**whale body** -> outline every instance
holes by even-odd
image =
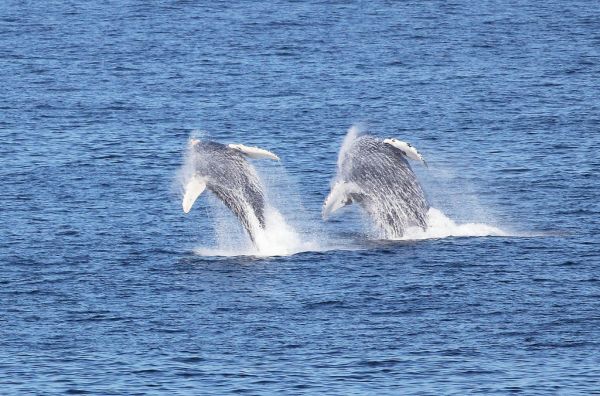
[[[253,166],[245,158],[260,158],[279,159],[275,154],[263,149],[236,144],[227,145],[211,141],[190,140],[193,169],[193,176],[186,182],[182,206],[184,212],[188,213],[196,200],[206,189],[211,192],[229,208],[238,219],[249,235],[250,239],[254,242],[257,229],[265,229],[265,198],[261,182]]]
[[[330,192],[324,203],[322,214],[325,219],[332,213],[340,208],[353,203],[358,203],[368,214],[377,227],[382,231],[385,238],[392,239],[402,237],[407,228],[416,226],[425,229],[429,206],[424,193],[407,159],[413,159],[425,163],[422,157],[410,144],[393,139],[382,140],[370,135],[348,137],[339,153],[337,174]]]

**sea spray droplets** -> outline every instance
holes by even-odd
[[[360,125],[352,125],[348,130],[346,136],[345,136],[339,151],[337,164],[338,168],[338,174],[334,180],[334,181],[339,178],[339,174],[343,168],[344,161],[346,160],[347,153],[352,147],[356,139],[365,133],[364,128]]]

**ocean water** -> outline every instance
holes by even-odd
[[[3,0],[0,11],[0,394],[196,395],[201,394],[507,394],[590,394],[600,392],[600,54],[600,10],[594,1],[407,1],[203,2],[114,0],[95,2]],[[350,206],[323,223],[319,213],[335,172],[338,150],[352,125],[378,136],[408,140],[427,158],[429,169],[413,165],[432,206],[429,231],[412,230],[403,241],[382,241],[358,208]],[[261,147],[280,155],[281,162],[252,161],[266,186],[273,230],[257,251],[222,204],[206,193],[187,216],[181,211],[181,170],[190,136]]]

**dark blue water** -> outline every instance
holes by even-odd
[[[164,1],[44,2],[6,0],[0,3],[0,394],[340,394],[506,394],[588,394],[600,391],[600,173],[600,12],[596,1],[371,2],[220,2]],[[335,171],[336,155],[347,128],[361,121],[372,134],[411,141],[429,161],[430,170],[414,166],[433,205],[458,224],[477,223],[502,229],[506,236],[446,238],[390,242],[372,240],[359,210],[351,208],[325,224],[320,219],[320,209]],[[237,254],[248,242],[234,223],[228,257],[210,255],[202,248],[220,248],[218,235],[228,231],[215,213],[224,212],[208,197],[201,197],[190,215],[183,215],[176,177],[190,135],[262,147],[280,155],[281,164],[254,162],[270,187],[271,199],[303,242],[316,242],[314,248],[293,255],[259,257]]]

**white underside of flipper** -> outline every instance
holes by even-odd
[[[198,176],[193,176],[190,180],[186,185],[184,195],[182,202],[182,206],[184,213],[188,213],[196,200],[202,193],[206,187],[206,179]]]
[[[266,159],[279,160],[280,158],[272,152],[256,147],[247,146],[240,144],[230,144],[227,146],[238,151],[239,151],[245,155],[250,158],[257,159]]]
[[[408,158],[419,162],[426,166],[428,166],[422,155],[409,143],[393,138],[385,139],[384,138],[383,143],[388,144],[394,147],[402,152]]]
[[[322,217],[325,219],[331,214],[343,207],[352,203],[352,201],[349,197],[349,194],[358,190],[358,187],[354,183],[340,182],[336,182],[324,202],[322,212]]]

